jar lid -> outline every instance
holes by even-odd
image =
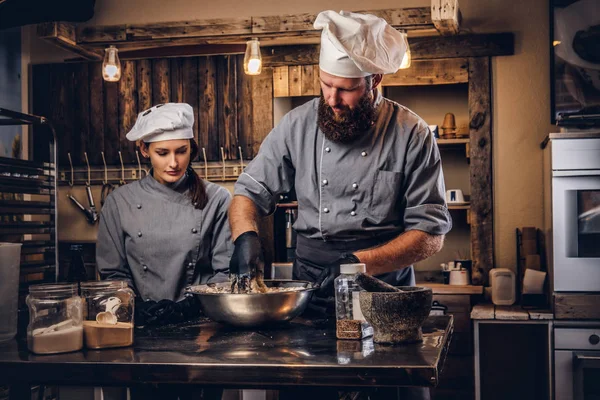
[[[366,272],[366,264],[362,263],[353,263],[351,264],[341,264],[340,267],[340,272],[343,274],[353,274],[361,272],[364,273]]]
[[[29,286],[29,293],[34,296],[49,298],[62,298],[76,296],[78,295],[78,287],[76,283],[55,283],[53,284],[37,284]]]

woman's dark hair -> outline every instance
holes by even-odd
[[[187,182],[190,198],[196,209],[203,209],[206,205],[208,201],[205,185],[200,177],[192,167],[192,162],[198,157],[199,151],[198,145],[194,139],[190,139],[190,145],[191,149],[190,158],[190,162],[187,168],[188,177]]]
[[[190,139],[190,162],[187,168],[186,172],[188,176],[186,184],[189,191],[189,196],[196,209],[203,209],[206,205],[208,201],[204,182],[192,167],[192,162],[199,156],[199,149],[198,145],[194,139]],[[140,145],[144,145],[147,150],[149,147],[149,143],[141,142]]]

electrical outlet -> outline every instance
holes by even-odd
[[[137,170],[133,169],[132,170],[132,179],[137,179]]]
[[[233,167],[233,173],[235,176],[239,175],[239,168],[237,167]]]

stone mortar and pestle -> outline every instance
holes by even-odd
[[[432,302],[432,289],[423,287],[395,287],[364,273],[358,273],[355,277],[356,283],[366,291],[360,291],[359,298],[362,313],[367,321],[374,329],[374,342],[394,344],[418,342],[422,341],[422,325],[429,315]]]

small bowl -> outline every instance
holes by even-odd
[[[432,289],[424,287],[399,287],[404,292],[371,292],[361,291],[359,295],[361,310],[366,320],[370,323],[374,330],[374,342],[395,344],[417,342],[422,341],[422,325],[429,315],[432,303]]]

